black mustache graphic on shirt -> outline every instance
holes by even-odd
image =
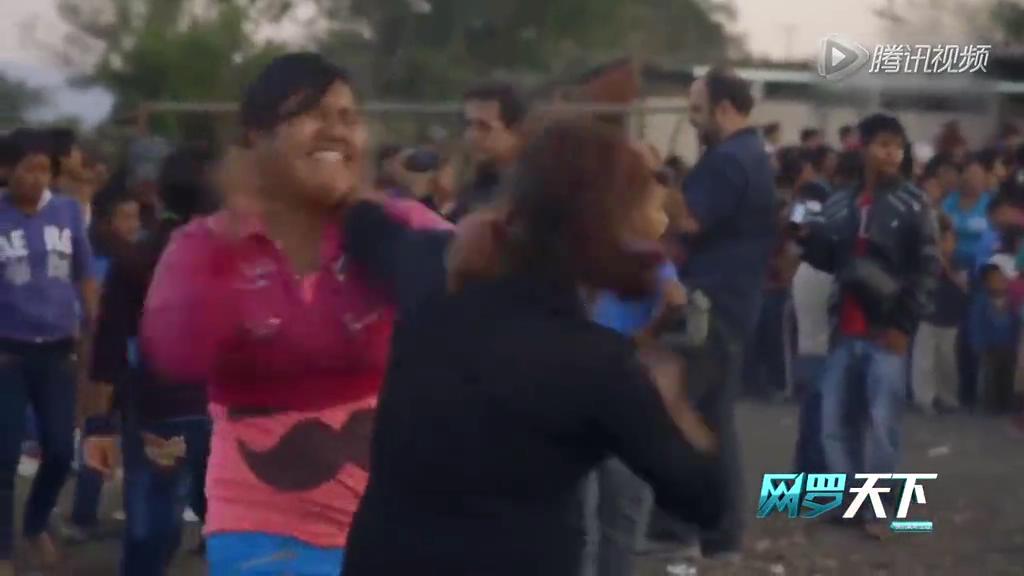
[[[254,475],[267,485],[283,492],[303,492],[312,490],[335,479],[345,464],[354,464],[365,471],[369,471],[370,445],[373,428],[375,410],[366,409],[355,411],[338,431],[317,417],[301,420],[285,432],[273,447],[262,451],[255,450],[240,439],[237,444],[239,452]],[[243,418],[246,416],[235,413],[231,418]]]

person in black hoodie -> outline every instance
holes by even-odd
[[[205,513],[205,499],[202,493],[210,434],[204,385],[186,386],[163,383],[149,370],[137,347],[138,324],[148,286],[157,262],[173,231],[212,206],[206,180],[212,157],[202,149],[179,150],[166,159],[159,174],[159,191],[163,212],[153,233],[112,263],[102,295],[91,374],[97,388],[96,404],[85,426],[84,458],[87,465],[108,475],[114,468],[117,450],[113,434],[119,426],[113,412],[120,410],[125,472],[124,504],[127,516],[122,563],[122,575],[163,575],[179,544],[182,513],[187,503],[201,519]],[[188,503],[181,498],[184,484],[190,487]]]
[[[450,238],[439,232],[408,232],[374,202],[359,202],[346,211],[346,247],[353,259],[393,290],[402,311],[395,331],[388,375],[379,401],[368,488],[354,520],[346,551],[344,576],[421,573],[426,574],[503,576],[576,574],[580,567],[583,535],[579,489],[586,473],[608,456],[615,455],[652,486],[660,506],[682,518],[708,528],[716,526],[723,507],[722,472],[712,436],[679,387],[682,368],[671,355],[645,350],[648,369],[639,361],[632,341],[590,321],[582,296],[586,289],[612,289],[626,296],[643,294],[654,287],[654,272],[664,255],[654,247],[632,245],[622,236],[626,222],[640,207],[654,176],[621,135],[588,123],[566,122],[551,125],[527,146],[517,165],[507,200],[486,234],[457,236],[448,258],[449,291],[445,289],[444,257]],[[482,214],[466,220],[459,230],[478,224]]]

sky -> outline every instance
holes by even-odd
[[[755,55],[780,59],[808,59],[814,56],[820,38],[829,34],[839,34],[866,45],[874,44],[881,39],[881,26],[870,8],[882,4],[883,0],[734,0],[738,13],[736,29],[747,37],[748,45]],[[0,71],[55,91],[54,104],[42,112],[42,117],[58,116],[70,113],[81,116],[89,123],[96,123],[110,111],[111,99],[100,90],[82,91],[62,87],[66,75],[38,45],[39,40],[50,44],[60,41],[63,27],[55,9],[56,0],[0,0]]]

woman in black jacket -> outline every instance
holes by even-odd
[[[611,289],[638,296],[651,286],[660,254],[628,243],[621,233],[630,218],[641,217],[652,175],[622,136],[586,123],[563,122],[550,125],[527,147],[511,184],[509,204],[489,246],[479,246],[480,237],[456,246],[495,257],[472,267],[479,273],[446,292],[442,259],[448,241],[442,234],[404,231],[378,204],[362,201],[347,210],[346,248],[354,259],[391,285],[404,310],[394,334],[390,370],[379,402],[369,484],[349,537],[344,576],[419,574],[491,576],[570,575],[578,572],[582,545],[578,491],[586,472],[610,455],[617,456],[654,487],[660,506],[686,520],[709,528],[717,523],[722,505],[718,457],[697,450],[683,436],[703,424],[679,393],[679,366],[662,360],[646,370],[629,340],[589,321],[581,293],[588,289]]]

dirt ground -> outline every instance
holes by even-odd
[[[968,415],[933,417],[911,414],[905,420],[902,469],[907,472],[938,473],[938,479],[926,483],[927,506],[914,509],[914,518],[932,518],[936,530],[929,534],[894,534],[884,542],[871,541],[859,531],[813,520],[789,519],[782,514],[759,521],[755,516],[762,473],[788,473],[796,431],[796,408],[791,405],[744,403],[740,408],[750,514],[747,549],[741,561],[734,564],[698,562],[691,567],[697,571],[675,571],[682,576],[761,576],[863,575],[924,576],[1024,575],[1024,439],[1024,435],[1003,419]],[[59,574],[79,576],[116,575],[119,550],[116,525],[110,520],[111,537],[94,543],[64,547],[67,564]],[[198,536],[198,525],[190,525],[185,546],[170,572],[174,576],[198,576],[206,573],[201,558],[190,552]],[[653,562],[641,569],[642,576],[670,574],[662,562]],[[119,504],[116,486],[104,495],[106,515]],[[63,510],[67,510],[70,488],[65,490]],[[19,487],[22,499],[28,484],[22,479]]]

